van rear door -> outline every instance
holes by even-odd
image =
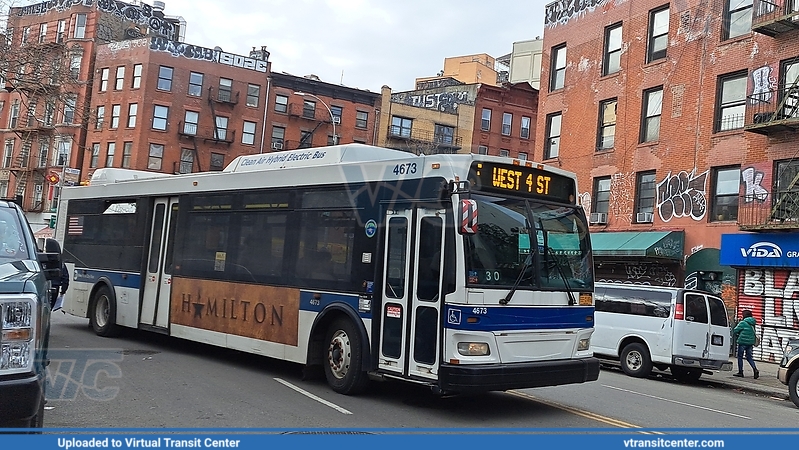
[[[697,292],[685,292],[678,300],[675,316],[673,351],[674,355],[699,359],[720,360],[727,360],[729,352],[729,330],[727,322],[726,310],[720,298]]]
[[[710,328],[711,334],[710,359],[717,360],[729,360],[731,334],[729,326],[726,307],[722,299],[711,295],[706,296],[710,309],[710,319],[711,323]]]

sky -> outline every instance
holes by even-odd
[[[183,17],[187,22],[186,43],[212,48],[218,46],[227,52],[246,56],[253,47],[267,46],[273,72],[286,72],[295,76],[317,75],[322,81],[377,92],[386,84],[395,92],[413,90],[415,78],[433,76],[443,69],[444,59],[450,57],[486,53],[496,58],[511,53],[513,42],[533,39],[543,35],[544,7],[550,0],[253,0],[164,0],[166,15]]]

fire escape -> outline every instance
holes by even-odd
[[[313,102],[304,101],[302,105],[295,103],[290,103],[288,113],[290,117],[296,117],[316,123],[312,130],[303,132],[299,141],[294,141],[284,140],[285,144],[279,149],[286,150],[292,150],[296,149],[309,148],[313,146],[313,136],[317,129],[326,124],[332,123],[329,115],[325,112],[328,119],[317,117],[317,112],[314,104],[312,107]]]
[[[775,87],[769,80],[773,75],[770,68],[761,68],[752,75],[755,82],[753,93],[747,98],[744,129],[749,132],[770,136],[799,132],[799,59],[784,63],[780,70],[780,79]],[[799,229],[799,151],[792,159],[778,162],[773,173],[774,182],[772,192],[751,192],[741,197],[739,216],[739,229],[748,231]],[[753,7],[752,30],[778,40],[786,33],[799,29],[799,0],[754,0]]]

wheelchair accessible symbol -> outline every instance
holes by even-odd
[[[448,314],[448,323],[454,325],[460,325],[461,323],[461,311],[457,309],[449,309]]]

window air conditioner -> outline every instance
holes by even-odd
[[[333,116],[332,121],[335,124],[340,124],[341,122],[341,117],[339,116]]]
[[[272,145],[272,149],[277,150],[282,150],[283,148],[283,143],[279,142],[273,142]]]
[[[591,213],[589,218],[589,222],[592,224],[607,224],[608,216],[607,218],[607,213]]]
[[[653,213],[645,212],[641,213],[637,213],[637,223],[652,223],[653,221]]]

